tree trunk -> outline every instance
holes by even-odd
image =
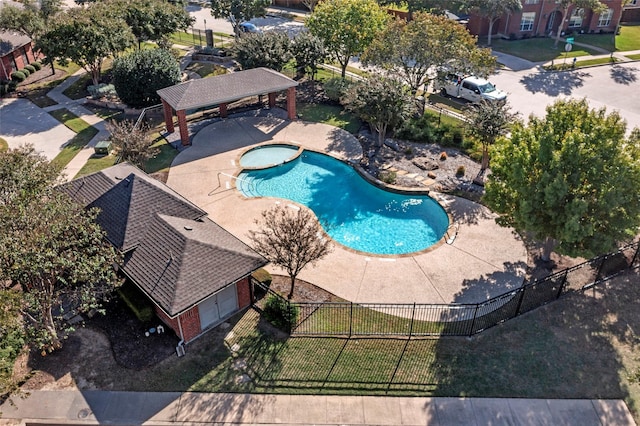
[[[43,307],[42,312],[42,317],[44,322],[43,327],[48,331],[51,336],[49,350],[49,352],[60,349],[63,346],[58,336],[50,305],[47,307]]]
[[[483,145],[482,159],[481,166],[481,171],[483,172],[488,168],[489,164],[489,159],[488,146],[484,144]]]
[[[564,24],[568,14],[568,8],[564,8],[562,12],[562,19],[559,26],[558,27],[556,36],[554,44],[554,47],[558,47],[557,46],[559,42],[560,36],[564,28]]]
[[[51,65],[52,75],[55,75],[55,67],[53,59],[50,64]]]
[[[287,294],[287,299],[290,300],[292,299],[294,291],[296,276],[294,275],[290,275],[290,291],[288,295]]]
[[[487,44],[489,46],[491,46],[492,36],[492,30],[494,23],[494,18],[492,17],[490,17],[489,22],[489,26]]]
[[[550,237],[546,237],[542,247],[541,260],[547,262],[551,260],[550,257],[555,248],[557,244],[556,240]]]
[[[348,65],[348,57],[344,64],[341,63],[341,75],[342,79],[345,79],[346,77],[346,69]]]

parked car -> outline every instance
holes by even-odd
[[[482,100],[495,101],[506,101],[507,94],[499,90],[491,83],[485,79],[474,76],[463,76],[453,73],[447,73],[442,81],[440,81],[440,91],[443,96],[450,96],[465,99],[472,102],[478,102]]]
[[[262,30],[261,30],[255,25],[249,22],[243,22],[239,24],[239,28],[241,33],[262,33]]]

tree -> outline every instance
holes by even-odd
[[[296,211],[286,209],[279,205],[262,213],[262,221],[256,220],[256,224],[262,229],[258,231],[250,231],[249,235],[253,248],[272,263],[286,270],[290,278],[291,285],[288,299],[292,298],[297,275],[309,264],[313,264],[327,255],[331,250],[331,241],[324,236],[320,224],[312,212],[304,208]]]
[[[111,120],[106,127],[110,134],[110,140],[113,144],[118,152],[118,157],[120,162],[126,161],[131,163],[144,170],[149,159],[153,158],[160,153],[160,149],[152,146],[147,129],[140,127],[136,127],[134,122],[126,120],[121,122]]]
[[[151,106],[161,102],[157,90],[177,84],[181,81],[181,73],[179,64],[169,50],[157,48],[151,49],[136,50],[119,57],[114,61],[112,69],[112,81],[120,99],[129,106],[137,108]]]
[[[52,20],[51,29],[42,35],[35,45],[47,55],[47,61],[51,62],[56,59],[64,66],[70,61],[74,62],[82,67],[91,75],[93,84],[97,85],[100,80],[102,64],[105,58],[123,51],[134,42],[134,37],[126,23],[122,19],[111,16],[102,9],[98,3],[85,9],[74,8],[58,15]]]
[[[565,22],[567,22],[568,18],[569,9],[573,6],[580,9],[583,14],[585,8],[589,8],[596,14],[602,13],[603,11],[607,10],[607,6],[599,0],[558,0],[556,1],[558,9],[562,12],[561,26],[558,29],[555,39],[554,46],[558,45],[561,34],[564,29]]]
[[[368,47],[362,57],[363,64],[379,66],[393,75],[397,75],[410,87],[414,96],[420,88],[429,84],[433,69],[446,66],[459,72],[485,76],[495,69],[496,61],[489,49],[482,49],[477,47],[475,38],[463,26],[443,16],[438,16],[425,13],[416,13],[413,21],[394,20],[378,35]]]
[[[240,38],[240,31],[239,24],[245,21],[248,21],[256,17],[261,17],[266,15],[266,8],[271,4],[271,0],[212,0],[210,4],[212,17],[218,18],[229,19],[233,28],[236,40]]]
[[[43,19],[35,5],[29,4],[18,6],[8,4],[0,7],[0,29],[17,31],[33,39],[44,30],[45,24]]]
[[[407,87],[399,80],[378,75],[373,75],[365,80],[357,82],[349,86],[341,100],[346,109],[353,112],[363,120],[368,122],[373,131],[378,134],[378,148],[383,145],[388,129],[392,129],[406,120],[416,109],[416,105]]]
[[[139,49],[142,41],[150,41],[159,42],[173,33],[180,30],[184,31],[193,24],[194,19],[190,17],[189,13],[180,5],[173,4],[164,0],[137,0],[133,1],[125,0],[109,0],[103,3],[108,8],[117,12],[120,16],[129,26],[136,39]]]
[[[320,0],[301,0],[301,2],[304,6],[308,8],[310,12],[313,12],[315,8],[319,1]]]
[[[291,50],[296,62],[297,77],[301,78],[309,71],[313,80],[319,66],[324,61],[327,55],[322,40],[307,31],[303,31],[296,35],[291,44]]]
[[[312,34],[321,39],[329,55],[341,65],[341,74],[344,79],[348,62],[351,57],[363,53],[378,33],[384,29],[389,17],[378,5],[374,0],[325,0],[319,4],[307,20],[306,24]]]
[[[616,111],[607,115],[605,109],[590,110],[586,100],[561,100],[547,107],[546,118],[529,117],[528,124],[514,123],[510,138],[499,139],[492,151],[492,171],[486,186],[485,202],[500,215],[500,223],[512,226],[519,232],[527,232],[544,244],[542,259],[547,261],[554,250],[567,255],[589,257],[610,251],[615,248],[617,242],[636,236],[640,219],[640,201],[638,195],[640,184],[640,130],[635,129],[630,138],[625,138],[626,125]]]
[[[280,72],[284,66],[292,57],[290,50],[290,39],[285,33],[272,31],[272,32],[249,34],[237,40],[233,48],[234,54],[236,60],[243,70],[261,67],[266,67]]]
[[[9,180],[12,190],[5,192],[5,201],[0,206],[0,282],[4,290],[20,287],[20,309],[29,341],[45,353],[62,347],[61,331],[70,331],[63,326],[63,317],[69,309],[85,312],[100,307],[100,301],[108,296],[118,281],[112,265],[119,260],[112,246],[105,241],[103,231],[94,221],[98,211],[88,211],[73,201],[65,194],[54,187],[54,179],[48,180],[47,176],[52,177],[57,169],[49,164],[44,157],[33,153],[32,149],[26,148],[0,153],[0,164],[6,164],[2,174],[9,175],[15,169],[15,179]],[[38,180],[36,185],[25,178],[25,170],[30,165],[38,172]]]
[[[466,125],[468,132],[479,139],[482,145],[482,151],[481,174],[489,167],[489,147],[494,144],[498,137],[506,134],[512,124],[517,118],[517,113],[510,113],[510,105],[506,102],[492,102],[483,100],[478,103],[472,105],[464,111],[467,118]]]
[[[465,0],[465,6],[471,11],[479,16],[487,19],[489,24],[487,45],[491,45],[493,26],[498,19],[503,16],[509,14],[522,10],[522,5],[520,0]]]

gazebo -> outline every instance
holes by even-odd
[[[227,117],[227,104],[251,96],[268,94],[268,102],[270,107],[275,106],[276,93],[287,89],[287,111],[289,120],[294,120],[296,116],[295,89],[298,83],[282,74],[267,68],[256,68],[243,71],[200,79],[192,80],[162,89],[157,91],[162,101],[165,122],[168,133],[174,133],[173,112],[176,112],[182,145],[189,145],[189,137],[186,119],[186,111],[204,107],[218,105],[221,117]]]

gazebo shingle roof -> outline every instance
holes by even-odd
[[[186,110],[225,103],[252,96],[281,91],[297,86],[297,82],[273,70],[266,68],[256,68],[238,72],[193,80],[158,90],[158,95],[176,111]]]

